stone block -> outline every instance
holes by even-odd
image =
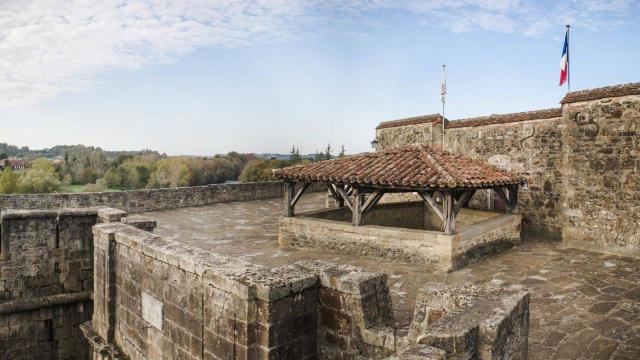
[[[386,360],[447,360],[446,353],[444,350],[433,347],[427,345],[419,344],[415,345],[408,349],[390,357],[386,358]]]

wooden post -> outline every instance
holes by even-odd
[[[454,198],[453,194],[451,190],[446,190],[448,191],[443,191],[443,227],[445,235],[451,235],[455,234],[455,213]]]
[[[362,225],[363,216],[362,215],[363,211],[364,195],[358,187],[354,186],[352,187],[353,199],[352,220],[353,226],[358,226]]]
[[[504,188],[500,187],[496,188],[494,188],[495,193],[498,195],[501,201],[504,205],[505,207],[506,213],[511,214],[513,210],[511,206],[511,202],[507,197],[507,196],[504,191]]]
[[[293,201],[295,189],[295,184],[294,182],[290,182],[286,181],[288,182],[284,182],[284,204],[285,202],[284,216],[289,217],[295,216],[294,215],[294,210]]]
[[[511,185],[509,188],[509,199],[508,197],[510,212],[513,214],[517,214],[519,213],[518,204],[518,193],[519,185],[515,184],[516,185]]]

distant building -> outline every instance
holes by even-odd
[[[51,160],[54,165],[60,165],[65,163],[65,162],[64,158],[60,156],[56,156]]]
[[[9,158],[1,160],[0,161],[0,169],[4,169],[5,167],[9,167],[13,170],[21,170],[25,169],[25,162],[24,160],[13,157],[9,157]]]

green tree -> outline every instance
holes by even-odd
[[[333,150],[330,143],[328,143],[324,153],[324,159],[326,160],[330,160],[332,157],[332,152]]]
[[[49,171],[38,168],[30,168],[20,177],[17,186],[18,193],[45,193],[57,191],[60,189],[60,181],[54,171]]]
[[[344,157],[346,154],[344,145],[342,145],[341,147],[340,154],[339,152],[338,157]]]
[[[17,187],[18,176],[12,171],[10,167],[6,167],[0,174],[0,193],[7,194],[11,194],[15,192]]]
[[[292,146],[292,148],[290,152],[290,161],[293,163],[297,163],[301,161],[302,160],[301,156],[299,152],[299,148],[295,147],[297,146]]]

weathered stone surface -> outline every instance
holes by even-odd
[[[133,216],[129,216],[125,217],[120,220],[121,222],[135,227],[144,231],[153,232],[153,231],[157,225],[157,221],[153,219],[138,215]]]
[[[392,356],[385,360],[444,360],[448,359],[444,350],[440,349],[430,346],[422,344],[418,344],[413,346],[407,350],[403,351],[399,354]]]
[[[422,288],[417,297],[414,318],[409,330],[409,341],[435,346],[445,350],[449,359],[527,359],[529,326],[529,294],[523,291],[473,285],[445,285],[441,283],[428,283]]]

